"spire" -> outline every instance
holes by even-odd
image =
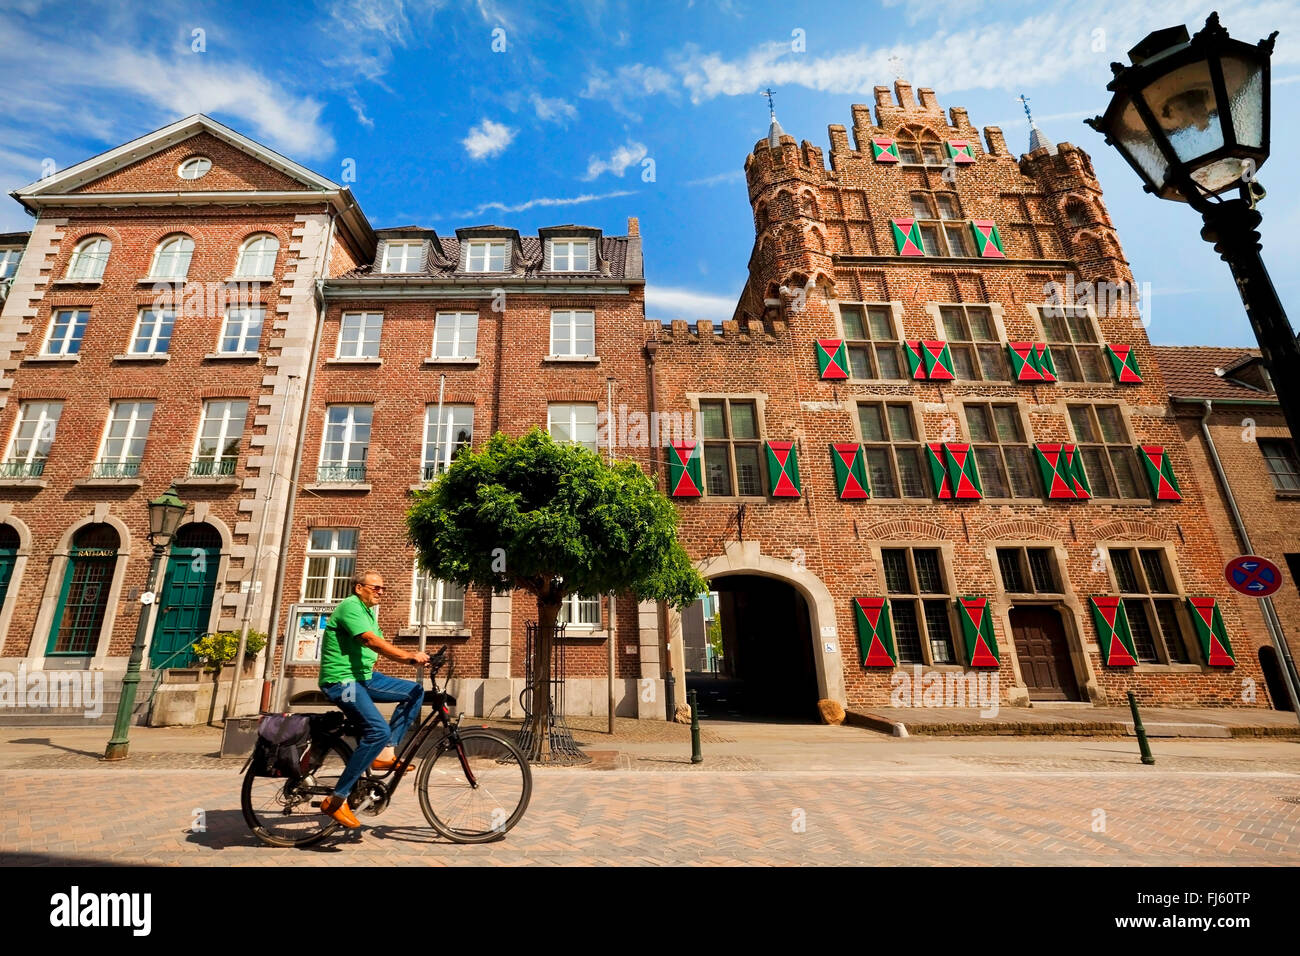
[[[770,126],[768,136],[768,143],[771,148],[775,149],[780,146],[780,137],[787,135],[777,119],[775,115],[773,100],[774,92],[770,88],[761,92],[760,95],[765,95],[769,101],[770,121]]]
[[[1057,152],[1055,144],[1042,132],[1033,119],[1029,105],[1029,98],[1022,94],[1018,98],[1021,102],[1029,121],[1030,129],[1029,151],[1032,152],[1046,147],[1052,155]]]

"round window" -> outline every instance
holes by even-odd
[[[208,173],[212,165],[211,160],[205,157],[198,156],[184,160],[177,171],[181,179],[192,180],[197,180]]]

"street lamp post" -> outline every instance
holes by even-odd
[[[1202,236],[1230,266],[1291,434],[1300,438],[1300,348],[1260,255],[1258,200],[1265,196],[1254,175],[1269,156],[1270,58],[1277,32],[1253,45],[1231,38],[1212,12],[1203,29],[1190,37],[1184,25],[1153,32],[1128,52],[1132,65],[1113,63],[1114,78],[1107,88],[1115,94],[1104,115],[1087,120],[1142,178],[1145,190],[1165,199],[1186,202],[1203,216]],[[1222,198],[1235,189],[1237,198]]]
[[[106,748],[104,760],[124,760],[129,754],[129,727],[138,687],[149,618],[148,610],[154,599],[159,564],[188,507],[186,503],[180,500],[174,484],[162,495],[149,503],[150,530],[149,537],[153,550],[145,591],[142,595],[140,613],[134,642],[125,675],[112,738]]]

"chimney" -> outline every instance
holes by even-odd
[[[628,217],[627,224],[627,234],[629,237],[634,236],[639,236],[639,217]]]

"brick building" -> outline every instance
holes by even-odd
[[[900,81],[829,132],[830,155],[773,127],[745,161],[756,234],[747,281],[732,321],[646,322],[641,240],[635,218],[621,237],[570,224],[529,236],[491,225],[440,233],[415,226],[372,231],[349,191],[200,115],[177,123],[14,193],[37,217],[0,317],[5,454],[0,503],[0,669],[104,669],[112,686],[133,639],[148,562],[145,503],[174,480],[192,507],[149,614],[147,666],[159,671],[199,633],[249,622],[281,638],[280,653],[261,656],[268,677],[284,671],[280,700],[313,687],[317,628],[354,567],[378,568],[389,583],[380,618],[389,637],[451,644],[460,702],[471,713],[517,712],[530,599],[418,582],[402,519],[412,489],[434,478],[460,445],[537,426],[572,440],[644,462],[679,506],[685,546],[710,581],[711,597],[680,614],[621,598],[573,598],[565,613],[570,712],[604,713],[608,642],[614,641],[619,713],[663,717],[667,674],[705,690],[708,708],[812,714],[819,699],[860,707],[923,701],[899,690],[923,670],[958,688],[982,683],[1002,704],[1119,703],[1130,688],[1146,703],[1270,707],[1258,651],[1265,638],[1223,581],[1223,508],[1170,397],[1130,295],[1132,279],[1086,153],[1034,131],[1029,154],[1014,156],[1001,135]]]
[[[1300,534],[1300,460],[1295,442],[1288,429],[1258,349],[1158,346],[1153,351],[1163,374],[1193,468],[1204,487],[1218,487],[1222,494],[1207,497],[1207,508],[1225,557],[1254,553],[1275,562],[1283,572],[1284,584],[1269,600],[1271,611],[1260,601],[1241,599],[1245,625],[1260,636],[1258,651],[1271,697],[1279,708],[1290,703],[1280,673],[1284,663],[1267,637],[1270,625],[1286,643],[1292,659],[1300,650]]]

